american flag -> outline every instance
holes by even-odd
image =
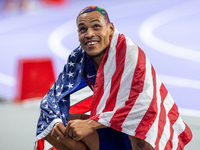
[[[82,114],[90,109],[91,101],[92,98],[91,114],[89,118],[114,129],[144,140],[151,144],[156,150],[167,150],[176,149],[181,150],[192,138],[192,134],[188,126],[184,123],[179,114],[178,109],[171,96],[156,74],[153,67],[142,50],[128,38],[121,34],[115,29],[115,32],[112,38],[109,49],[105,54],[97,73],[96,78],[93,97],[90,97],[87,103],[81,102],[80,108],[84,105],[89,105],[86,111],[82,110]],[[64,123],[66,125],[69,112],[69,94],[78,89],[81,82],[85,84],[81,79],[81,73],[83,70],[84,64],[85,52],[79,47],[69,56],[67,65],[52,88],[47,95],[41,102],[41,115],[38,124],[37,140],[41,139],[47,135],[51,130],[54,123],[59,121]],[[54,108],[55,104],[51,102],[55,99],[56,105],[60,107]],[[53,111],[53,115],[49,116],[50,111]],[[69,80],[73,78],[73,81]],[[57,115],[57,117],[51,117]],[[73,55],[77,54],[76,57]]]
[[[60,122],[61,122],[66,126],[68,118],[69,118],[69,108],[71,112],[84,113],[90,110],[91,108],[91,97],[87,98],[85,98],[81,101],[76,104],[74,104],[70,109],[70,95],[79,90],[84,90],[87,85],[82,77],[82,73],[84,66],[85,53],[81,46],[80,46],[74,50],[69,56],[68,61],[64,67],[63,71],[60,74],[58,78],[52,87],[46,95],[42,100],[40,104],[40,107],[41,111],[37,126],[36,141],[35,149],[40,150],[49,150],[52,146],[47,143],[43,138],[47,136],[49,134],[53,127],[55,123]],[[87,103],[87,105],[84,104]]]
[[[102,124],[117,130],[144,140],[151,144],[156,150],[160,150],[183,149],[186,144],[191,140],[192,134],[188,126],[184,123],[179,114],[178,109],[171,96],[168,92],[165,87],[156,74],[153,67],[142,50],[128,38],[116,31],[112,39],[109,51],[105,55],[98,70],[94,90],[91,113],[90,119],[97,121]]]

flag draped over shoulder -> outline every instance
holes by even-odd
[[[74,50],[70,55],[68,59],[68,61],[63,70],[54,84],[47,94],[42,100],[40,106],[41,111],[37,126],[36,141],[35,149],[39,150],[48,149],[50,148],[45,148],[45,142],[46,142],[43,138],[47,136],[49,134],[53,127],[55,123],[60,122],[61,122],[66,126],[68,118],[69,118],[70,102],[70,94],[86,86],[86,84],[83,78],[82,77],[82,73],[84,66],[85,53],[83,49],[80,46]],[[80,102],[77,106],[72,106],[72,111],[77,110],[75,109],[80,108],[81,104],[85,104]],[[83,113],[89,110],[88,107],[84,107],[84,111],[83,109],[79,109],[79,112]],[[89,102],[88,105],[90,108],[91,106]],[[47,142],[46,147],[49,147]]]
[[[54,124],[57,122],[62,122],[66,125],[69,115],[69,109],[73,109],[72,112],[78,112],[83,113],[89,110],[88,108],[91,107],[91,112],[90,118],[102,124],[117,130],[144,140],[151,144],[156,150],[167,150],[176,149],[181,150],[192,139],[192,134],[188,126],[184,123],[179,114],[178,109],[171,96],[168,92],[165,87],[156,74],[153,67],[142,50],[128,38],[121,34],[115,29],[110,45],[104,56],[97,73],[92,100],[92,107],[91,104],[91,98],[84,103],[84,100],[82,103],[85,107],[80,106],[70,108],[70,94],[86,85],[84,81],[81,77],[85,64],[85,52],[80,46],[72,52],[64,69],[51,89],[41,102],[41,114],[38,122],[37,131],[37,136],[36,141],[45,143],[44,142],[43,138],[50,133]]]
[[[183,149],[186,144],[191,140],[192,134],[188,126],[184,123],[179,114],[178,109],[171,96],[168,92],[165,87],[156,74],[153,67],[142,50],[128,38],[116,31],[112,39],[109,50],[106,52],[98,70],[94,88],[91,113],[90,119],[97,121],[102,124],[117,130],[144,140],[149,143],[157,150]]]

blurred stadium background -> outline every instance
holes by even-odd
[[[89,5],[95,5],[103,7],[107,10],[111,20],[119,31],[129,37],[144,50],[157,72],[169,91],[177,105],[184,120],[191,128],[194,136],[191,142],[186,146],[185,150],[199,150],[200,130],[200,63],[200,15],[200,0],[137,0],[43,0],[0,0],[0,118],[1,122],[0,127],[0,150],[12,150],[17,149],[26,150],[33,149],[34,144],[37,120],[39,115],[39,104],[38,102],[61,71],[65,63],[69,53],[79,45],[75,19],[80,10]],[[43,79],[48,79],[47,84]],[[40,73],[45,70],[46,74]],[[48,67],[49,69],[43,69]]]

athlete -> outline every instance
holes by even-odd
[[[162,133],[165,132],[164,125],[157,120],[167,123],[162,117],[161,113],[163,113],[162,108],[157,108],[162,105],[161,100],[159,102],[157,94],[160,90],[156,91],[157,87],[161,89],[159,94],[163,96],[163,92],[165,89],[161,82],[157,78],[155,72],[142,50],[130,40],[116,30],[112,22],[110,22],[107,12],[99,6],[90,6],[83,9],[79,14],[76,21],[78,30],[78,35],[80,44],[85,56],[77,56],[77,63],[80,57],[84,58],[84,65],[80,71],[82,76],[87,84],[94,92],[91,110],[91,115],[79,114],[70,114],[68,121],[66,125],[60,121],[54,123],[51,130],[44,138],[56,148],[63,150],[71,149],[84,150],[88,149],[93,150],[152,150],[162,148],[160,147],[168,148],[168,145],[173,145],[173,139],[169,138],[163,142]],[[182,139],[179,139],[177,146],[183,147],[191,140],[191,132],[185,123],[184,125],[185,129],[178,134],[185,134],[183,141],[187,141],[183,144],[181,143]],[[73,52],[70,58],[81,52],[77,51]],[[74,67],[72,62],[69,61],[70,66]],[[74,86],[69,84],[68,88]],[[188,135],[184,132],[187,130]],[[91,72],[92,76],[88,76]],[[159,127],[160,124],[164,127]]]

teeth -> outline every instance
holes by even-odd
[[[88,42],[87,45],[93,45],[97,43],[98,42]]]

